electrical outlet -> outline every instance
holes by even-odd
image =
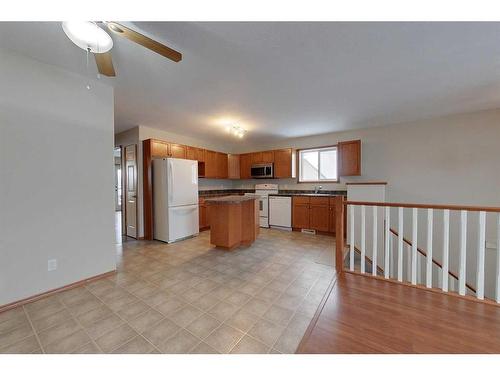
[[[48,272],[53,271],[57,269],[57,259],[52,259],[48,260]]]

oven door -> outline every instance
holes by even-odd
[[[268,208],[268,204],[269,200],[268,201],[268,196],[260,196],[259,201],[259,216],[262,217],[268,217],[268,212],[269,212]]]

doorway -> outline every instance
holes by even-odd
[[[125,210],[124,218],[125,216],[125,233],[127,237],[137,238],[137,147],[134,143],[134,145],[125,146],[125,193],[124,197],[125,199],[124,204]]]
[[[114,148],[114,167],[115,199],[115,239],[116,243],[122,243],[122,236],[124,235],[123,214],[122,215],[123,207],[123,185],[122,162],[122,150],[121,146]]]

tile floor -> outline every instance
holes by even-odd
[[[258,239],[251,247],[228,252],[212,248],[209,242],[209,232],[203,232],[197,237],[170,245],[154,241],[134,241],[117,244],[117,274],[37,301],[0,314],[0,353],[294,353],[333,276],[332,266],[334,238],[274,230],[262,230]]]

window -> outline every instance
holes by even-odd
[[[299,150],[299,182],[326,182],[330,181],[335,182],[337,181],[337,147],[326,147],[322,148]]]

